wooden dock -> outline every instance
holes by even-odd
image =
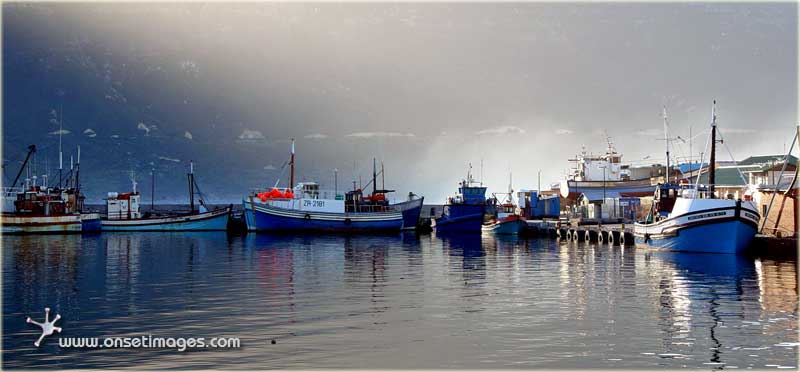
[[[615,245],[630,246],[634,245],[633,231],[632,226],[619,223],[611,224],[581,225],[573,226],[561,221],[540,221],[533,220],[527,221],[528,225],[527,234],[534,236],[547,237],[566,241],[607,244]]]

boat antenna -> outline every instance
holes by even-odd
[[[665,183],[669,183],[670,175],[670,152],[668,132],[668,123],[666,106],[663,106],[662,117],[663,115],[664,129],[664,138],[666,149],[666,160],[665,179]]]
[[[712,104],[712,112],[711,135],[711,145],[709,165],[710,166],[709,173],[709,184],[710,198],[715,198],[714,191],[715,193],[715,167],[716,157],[715,153],[716,147],[716,101],[714,100]]]
[[[129,175],[129,179],[131,180],[132,184],[132,189],[133,193],[136,193],[136,189],[137,183],[135,177],[135,170],[131,169]]]
[[[295,141],[293,137],[291,140],[291,146],[290,167],[290,183],[289,188],[293,189],[295,185],[294,183],[295,167]]]
[[[480,186],[483,186],[483,166],[484,162],[482,157],[481,159],[480,166]]]
[[[382,184],[382,189],[385,190],[385,181],[384,164],[382,160],[381,164],[381,168]]]

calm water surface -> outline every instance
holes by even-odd
[[[540,239],[497,238],[476,236],[444,238],[433,235],[385,237],[275,236],[250,234],[244,237],[228,237],[225,233],[115,234],[88,236],[2,236],[3,300],[3,367],[8,368],[262,368],[646,368],[759,369],[797,366],[798,353],[796,262],[722,255],[679,254]],[[148,336],[162,337],[240,337],[240,349],[193,350],[182,352],[170,349],[61,349],[58,337]],[[48,337],[39,349],[33,345],[41,329],[25,322],[27,316],[42,321],[47,306],[62,316],[63,333]]]

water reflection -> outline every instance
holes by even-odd
[[[212,368],[334,367],[345,368],[610,368],[620,367],[717,368],[724,366],[762,368],[767,364],[794,365],[798,348],[778,344],[797,341],[797,271],[795,262],[724,255],[681,254],[590,244],[489,235],[451,236],[404,234],[391,237],[307,236],[249,234],[238,238],[218,233],[158,234],[101,234],[93,236],[3,236],[3,357],[6,368],[80,367],[159,368],[175,367]],[[236,335],[246,347],[238,350],[179,353],[169,350],[60,350],[54,337],[37,350],[32,344],[38,332],[23,321],[27,315],[39,317],[45,305],[61,314],[65,335],[91,337],[150,334],[168,337]]]

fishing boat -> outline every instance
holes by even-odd
[[[513,191],[511,187],[511,179],[507,193],[493,193],[491,198],[487,201],[487,211],[482,227],[482,231],[490,233],[506,235],[518,235],[527,225],[524,219],[517,213],[517,209],[513,199]],[[506,195],[504,202],[499,202],[498,195]]]
[[[691,184],[685,179],[675,183],[665,183],[658,186],[654,194],[654,203],[645,220],[634,225],[634,240],[637,245],[676,251],[720,253],[741,253],[750,245],[756,233],[760,217],[755,205],[746,194],[745,200],[735,199],[731,196],[720,198],[715,193],[715,159],[717,127],[714,102],[712,109],[712,116],[710,140],[711,145],[710,158],[708,169],[708,185],[700,185],[698,176],[695,184]],[[669,167],[669,146],[667,140],[667,167]]]
[[[571,173],[560,182],[560,193],[562,197],[576,201],[581,194],[599,193],[618,194],[624,197],[643,197],[652,195],[656,184],[651,179],[654,175],[653,170],[657,171],[660,167],[652,167],[634,168],[629,164],[622,164],[622,154],[617,152],[611,140],[607,137],[607,147],[605,153],[601,155],[593,155],[586,152],[585,148],[573,159],[568,159],[576,164]]]
[[[136,189],[135,175],[131,174],[132,191],[125,193],[109,192],[106,201],[107,210],[106,217],[101,222],[103,231],[222,231],[226,230],[233,206],[228,206],[211,210],[207,208],[203,197],[194,179],[193,165],[190,161],[190,170],[188,175],[189,185],[189,205],[190,209],[188,213],[164,215],[162,216],[153,214],[145,215],[141,213],[141,195]],[[196,193],[200,194],[199,206],[195,209],[194,197]]]
[[[3,213],[0,220],[3,234],[53,233],[78,233],[82,232],[81,213],[70,212],[61,190],[47,188],[35,185],[35,179],[34,184],[24,187],[24,191],[16,193],[15,209],[14,213]]]
[[[362,188],[356,188],[341,195],[337,192],[323,191],[317,182],[302,182],[291,188],[277,188],[278,183],[270,190],[255,190],[243,202],[244,216],[250,230],[276,232],[323,232],[346,233],[386,233],[397,232],[405,227],[412,228],[416,226],[422,206],[422,198],[413,199],[403,203],[390,204],[385,195],[393,190],[380,189],[376,187],[377,173],[373,162],[372,193],[365,195]],[[295,161],[295,147],[293,139],[288,163],[290,170],[290,185],[294,185]]]
[[[96,231],[99,215],[95,213],[82,213],[84,197],[81,193],[77,169],[70,160],[70,168],[66,182],[62,182],[63,156],[59,150],[59,184],[50,188],[48,184],[48,175],[42,175],[42,183],[38,185],[38,178],[35,174],[31,174],[30,162],[31,158],[36,152],[36,146],[31,144],[28,148],[28,153],[18,173],[10,187],[4,189],[2,194],[3,204],[2,216],[0,220],[4,234],[72,233]],[[22,187],[16,187],[24,170],[29,172]],[[80,149],[78,149],[78,165],[80,162]]]
[[[460,232],[467,233],[477,233],[481,232],[486,209],[485,186],[473,180],[470,169],[466,179],[459,183],[458,193],[455,196],[448,198],[447,204],[444,205],[442,216],[432,221],[432,228],[438,233]]]

